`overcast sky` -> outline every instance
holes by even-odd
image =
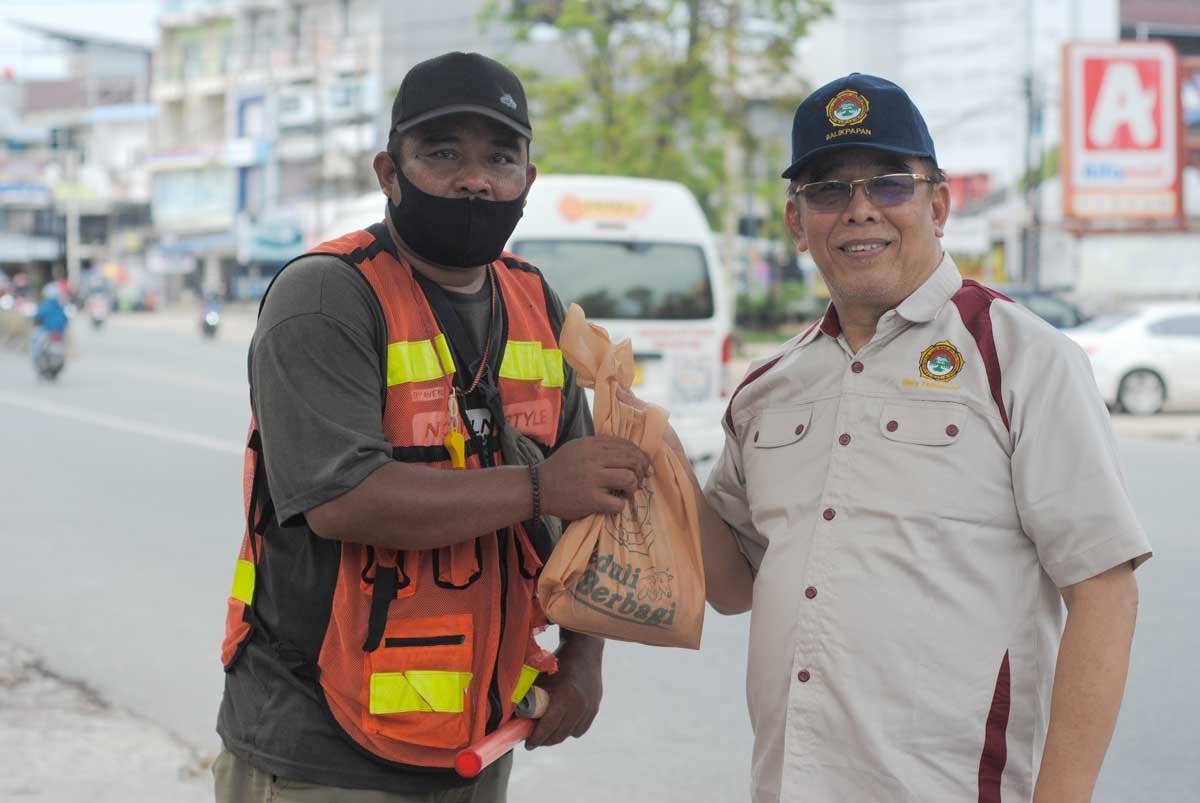
[[[53,73],[55,60],[46,58],[30,40],[28,34],[10,24],[12,20],[24,21],[64,30],[152,46],[157,36],[156,20],[160,6],[159,0],[0,0],[0,75],[9,67],[17,77],[37,77]]]

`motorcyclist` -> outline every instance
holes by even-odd
[[[209,292],[205,294],[203,308],[200,323],[203,334],[210,337],[216,334],[217,329],[220,322],[221,314],[219,299],[217,292]]]
[[[42,295],[43,299],[36,311],[33,320],[38,332],[46,334],[58,333],[63,334],[67,328],[69,320],[65,308],[60,299],[61,293],[57,283],[49,282],[43,289]]]
[[[50,282],[42,290],[43,299],[33,316],[34,330],[31,340],[32,356],[40,371],[44,371],[40,357],[50,342],[61,341],[70,321],[60,299],[61,293],[58,283]],[[61,366],[60,362],[52,373],[56,373]]]

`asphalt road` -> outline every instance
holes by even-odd
[[[218,657],[226,597],[241,529],[241,445],[249,415],[243,365],[248,325],[235,317],[216,342],[203,341],[187,319],[124,316],[99,333],[78,328],[69,366],[57,384],[38,383],[23,353],[0,352],[0,538],[6,548],[0,566],[0,636],[32,649],[58,674],[82,680],[110,701],[164,726],[205,754],[219,748],[213,727],[222,680]],[[747,619],[709,613],[702,651],[692,652],[611,644],[605,657],[606,706],[587,739],[517,757],[511,799],[530,801],[652,800],[745,801],[751,740],[743,693]],[[1199,784],[1200,630],[1194,620],[1200,605],[1200,541],[1199,444],[1123,437],[1129,486],[1157,554],[1140,572],[1142,607],[1126,701],[1095,799],[1099,803],[1195,801]]]

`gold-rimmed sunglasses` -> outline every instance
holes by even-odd
[[[814,211],[825,212],[841,212],[847,207],[852,197],[855,186],[862,185],[867,196],[877,207],[894,207],[913,198],[917,182],[938,183],[937,179],[924,174],[908,173],[891,173],[853,181],[829,180],[812,182],[797,186],[791,193],[792,197],[802,197],[807,206]]]

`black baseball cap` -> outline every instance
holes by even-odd
[[[851,146],[875,149],[910,157],[928,158],[936,162],[934,145],[923,117],[904,90],[893,82],[871,75],[853,73],[829,83],[810,94],[796,109],[792,129],[792,162],[781,176],[790,180],[815,158],[835,150]]]
[[[432,119],[459,113],[477,113],[498,121],[530,140],[532,135],[524,89],[518,77],[501,63],[477,53],[450,52],[419,63],[412,67],[403,80],[393,103],[391,121],[393,130],[401,132]]]

